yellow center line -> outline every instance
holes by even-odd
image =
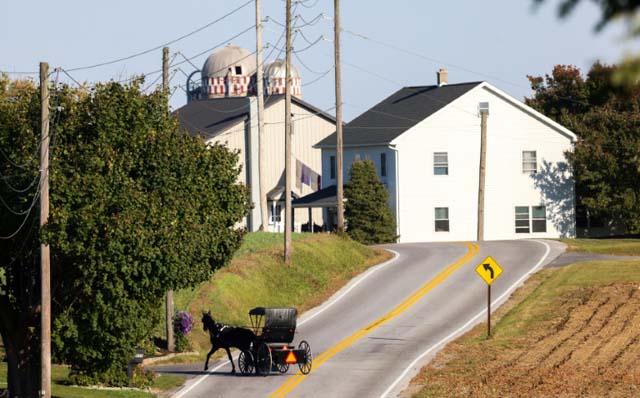
[[[417,301],[447,278],[455,271],[474,257],[479,252],[479,246],[474,243],[463,242],[469,250],[465,255],[447,267],[435,277],[415,292],[399,305],[389,312],[363,328],[357,331],[350,336],[341,341],[314,359],[313,364],[313,370],[317,369],[324,363],[341,351],[348,347],[365,336],[365,335],[381,326],[404,312],[417,302]],[[280,398],[286,395],[308,376],[298,372],[286,381],[280,388],[270,395],[270,398]]]

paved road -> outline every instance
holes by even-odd
[[[314,356],[314,370],[306,377],[291,371],[284,375],[273,373],[268,377],[230,375],[230,364],[221,362],[212,366],[208,374],[191,367],[182,368],[183,373],[195,376],[180,390],[174,394],[173,398],[236,397],[368,397],[396,396],[407,384],[410,379],[435,353],[446,342],[478,323],[486,320],[487,286],[473,270],[489,254],[504,268],[504,274],[492,285],[492,310],[506,300],[509,292],[532,272],[550,261],[563,250],[556,242],[520,240],[516,241],[472,243],[427,243],[383,246],[398,253],[397,259],[376,267],[348,285],[325,304],[300,318],[295,344],[302,339],[310,341]]]

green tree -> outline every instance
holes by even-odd
[[[388,192],[378,177],[373,161],[357,161],[353,163],[349,172],[350,181],[344,188],[345,201],[345,217],[348,235],[353,239],[364,244],[371,244],[392,243],[396,241],[396,222],[388,206]]]
[[[169,114],[165,97],[160,91],[147,96],[140,90],[140,82],[125,86],[114,82],[97,86],[89,93],[65,87],[54,91],[52,125],[50,219],[44,231],[37,230],[37,210],[28,214],[25,225],[14,238],[0,240],[0,267],[5,274],[6,283],[0,291],[0,332],[7,351],[11,396],[36,396],[38,382],[39,268],[39,242],[41,238],[51,245],[54,356],[57,361],[71,364],[73,381],[122,385],[126,383],[126,366],[135,346],[149,337],[166,290],[192,286],[210,277],[212,272],[226,263],[240,243],[244,232],[234,227],[249,210],[246,188],[238,183],[237,155],[222,146],[206,147],[203,141],[179,131],[177,121]],[[0,85],[0,147],[4,151],[0,164],[0,173],[5,182],[0,188],[0,195],[15,213],[22,213],[33,201],[37,185],[21,193],[38,174],[39,120],[39,92],[35,86],[2,78]],[[10,213],[6,207],[0,215],[0,236],[7,236],[17,229],[26,215]]]
[[[638,9],[640,8],[640,0],[592,0],[601,11],[601,17],[595,26],[596,33],[600,31],[613,21],[625,20],[627,27],[628,38],[634,38],[640,36],[640,20],[637,16]],[[612,80],[618,85],[634,85],[640,77],[640,57],[636,55],[628,55],[620,63]],[[582,0],[560,0],[558,8],[558,13],[561,18],[566,18],[571,14]],[[534,4],[538,5],[543,3],[548,0],[533,0]]]
[[[533,97],[526,99],[526,103],[574,131],[579,137],[574,149],[566,154],[574,172],[578,203],[584,205],[593,214],[622,221],[630,233],[640,233],[640,147],[640,84],[620,86],[612,83],[612,77],[617,71],[617,67],[594,63],[585,79],[577,68],[572,66],[557,65],[551,74],[544,77],[529,77],[535,93]]]

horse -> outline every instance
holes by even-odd
[[[240,327],[235,327],[221,323],[215,322],[211,315],[210,310],[202,315],[203,330],[209,332],[212,349],[207,353],[204,370],[208,370],[209,357],[220,348],[224,348],[232,365],[232,373],[235,373],[235,366],[230,351],[230,346],[245,351],[249,351],[253,342],[256,337],[254,333],[248,329]]]

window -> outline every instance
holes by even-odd
[[[530,224],[529,211],[529,206],[515,206],[515,233],[529,233],[530,229],[529,222]]]
[[[436,207],[435,210],[435,232],[449,232],[449,213],[447,207]]]
[[[238,75],[242,75],[242,67],[240,66],[235,66],[235,74]]]
[[[381,153],[380,156],[380,175],[383,177],[387,176],[386,175],[386,153]]]
[[[335,179],[336,177],[336,160],[335,156],[330,156],[330,177],[331,179]]]
[[[274,202],[272,206],[270,208],[270,215],[269,222],[273,224],[281,222],[281,205]]]
[[[546,211],[545,206],[532,206],[532,232],[546,232]]]
[[[448,175],[448,152],[434,152],[434,175]]]
[[[537,172],[537,164],[536,151],[522,151],[522,173],[532,174]]]
[[[545,206],[531,206],[531,213],[529,206],[517,206],[515,209],[515,233],[546,232],[546,210]],[[528,216],[531,214],[531,218]]]

